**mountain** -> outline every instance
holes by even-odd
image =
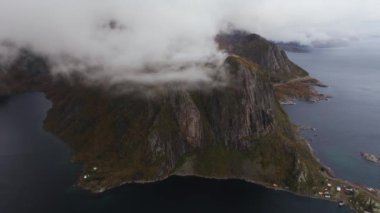
[[[114,89],[84,84],[80,77],[69,78],[56,76],[52,78],[48,74],[49,67],[41,58],[25,53],[8,69],[8,87],[15,92],[21,92],[27,90],[39,90],[44,91],[53,104],[45,121],[45,127],[71,146],[74,159],[84,164],[83,173],[79,181],[83,188],[98,192],[129,182],[141,182],[161,180],[173,174],[186,175],[195,175],[219,178],[240,178],[267,184],[275,184],[302,192],[308,192],[312,189],[309,184],[318,184],[322,178],[318,162],[313,158],[306,145],[298,140],[292,125],[276,99],[269,75],[257,65],[239,56],[229,56],[224,63],[228,81],[225,85],[207,88],[192,89],[170,88],[143,88],[154,90],[154,95],[136,92],[118,93],[110,92]]]
[[[161,180],[173,175],[193,175],[218,179],[236,178],[280,189],[284,189],[310,196],[319,196],[318,193],[325,190],[327,184],[335,186],[346,185],[355,189],[360,197],[332,197],[332,199],[342,199],[357,209],[362,208],[366,203],[377,199],[364,188],[333,178],[327,169],[318,162],[303,139],[299,137],[295,126],[290,123],[289,119],[276,98],[273,77],[278,72],[285,72],[290,67],[273,70],[252,61],[258,52],[251,59],[233,54],[225,60],[224,68],[227,81],[221,84],[191,88],[174,87],[170,85],[148,86],[136,85],[130,82],[116,85],[88,84],[80,72],[69,75],[51,75],[48,60],[27,51],[21,51],[19,57],[12,63],[3,67],[4,71],[0,77],[0,93],[8,95],[29,91],[43,91],[52,102],[52,107],[48,113],[44,124],[45,128],[59,137],[71,147],[74,160],[82,163],[83,170],[78,182],[79,186],[93,192],[102,192],[126,183],[137,182],[141,183]],[[262,53],[267,57],[272,57],[269,50],[265,47]],[[266,58],[263,62],[277,60],[278,64],[287,63],[285,59],[280,63],[277,59]],[[271,42],[264,46],[273,46]],[[220,81],[216,75],[215,81]]]
[[[303,53],[307,53],[311,52],[311,47],[306,45],[301,44],[298,42],[276,42],[276,44],[284,50],[290,52]]]
[[[159,180],[173,174],[195,175],[220,178],[233,177],[285,186],[298,190],[309,190],[305,185],[316,182],[320,178],[319,165],[310,154],[306,145],[297,141],[293,128],[277,101],[268,76],[255,65],[238,56],[230,56],[225,62],[228,69],[229,81],[227,86],[197,90],[177,90],[163,89],[156,93],[154,97],[146,97],[140,94],[132,93],[113,96],[99,88],[88,88],[63,81],[47,93],[53,104],[53,108],[49,111],[46,121],[46,127],[73,147],[75,159],[86,164],[84,174],[90,175],[91,179],[81,179],[80,184],[85,188],[95,191],[102,191],[107,188],[114,187],[126,182],[142,182]],[[95,173],[93,167],[99,168]]]
[[[290,61],[284,50],[274,43],[269,41],[262,37],[256,34],[253,34],[241,31],[235,31],[228,33],[220,33],[216,38],[217,44],[218,42],[220,48],[226,51],[230,54],[235,54],[245,58],[249,61],[257,64],[261,66],[265,69],[270,73],[271,81],[277,83],[282,83],[295,78],[308,76],[307,72],[297,65]]]
[[[327,99],[328,97],[320,93],[314,89],[315,86],[322,87],[326,87],[326,85],[311,77],[309,75],[306,71],[291,61],[281,46],[262,37],[256,34],[253,34],[242,31],[233,31],[228,33],[221,33],[216,37],[216,41],[219,45],[219,48],[225,51],[229,54],[234,54],[244,58],[248,61],[259,65],[264,71],[268,72],[270,76],[270,80],[273,84],[277,98],[283,103],[293,103],[294,99],[300,99],[308,101],[315,102]],[[294,47],[295,43],[291,44],[286,45]]]

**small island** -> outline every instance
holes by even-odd
[[[362,158],[366,160],[380,165],[380,157],[377,156],[373,154],[362,152],[361,154]]]

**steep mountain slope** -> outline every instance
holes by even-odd
[[[231,56],[226,59],[224,68],[228,81],[221,85],[188,89],[177,87],[173,89],[171,85],[149,86],[134,85],[130,83],[105,87],[100,84],[86,84],[82,76],[76,73],[69,77],[50,74],[47,61],[26,51],[13,63],[4,68],[5,72],[0,77],[1,88],[5,95],[36,90],[45,92],[53,104],[45,121],[45,128],[61,138],[73,149],[73,158],[83,164],[83,172],[78,182],[81,187],[97,193],[130,182],[143,182],[160,180],[172,175],[194,175],[215,178],[237,178],[308,195],[315,196],[326,187],[326,183],[337,185],[346,185],[354,188],[359,197],[343,197],[339,194],[333,194],[333,199],[344,199],[357,209],[363,208],[379,198],[364,188],[332,178],[314,157],[305,142],[298,137],[296,131],[276,99],[271,76],[267,69],[243,57]],[[127,92],[120,93],[115,91],[127,87]]]
[[[260,36],[256,34],[252,34],[240,31],[235,31],[231,33],[223,33],[218,35],[216,39],[218,43],[220,48],[226,50],[230,54],[235,54],[245,58],[250,61],[258,64],[269,71],[272,81],[277,83],[280,82],[285,82],[291,79],[299,77],[304,77],[308,75],[308,73],[297,65],[290,61],[286,54],[284,50],[274,43],[267,40]]]
[[[322,87],[326,87],[316,79],[310,77],[308,73],[290,60],[284,50],[278,45],[265,39],[258,35],[240,31],[234,31],[229,33],[221,33],[216,37],[216,41],[219,45],[219,48],[224,50],[228,53],[240,56],[253,63],[260,65],[262,69],[269,73],[270,79],[273,84],[277,98],[284,103],[292,103],[294,99],[300,99],[314,102],[327,99],[327,97],[314,89],[315,86]]]
[[[64,81],[54,85],[54,89],[47,91],[48,96],[53,102],[53,108],[49,111],[46,123],[46,127],[69,143],[75,151],[75,158],[87,165],[84,174],[91,176],[80,181],[82,186],[91,190],[99,191],[128,182],[154,181],[178,172],[187,174],[217,177],[238,177],[256,181],[282,184],[293,188],[308,189],[302,185],[318,180],[318,164],[308,152],[306,146],[296,141],[292,126],[275,99],[273,90],[266,74],[255,65],[239,57],[230,57],[225,61],[228,68],[229,81],[227,86],[212,88],[205,90],[161,90],[153,97],[145,97],[140,94],[132,93],[113,96],[100,88],[90,88]],[[304,181],[297,182],[299,175],[306,177]],[[306,175],[305,172],[316,173],[312,175]],[[98,169],[93,172],[93,166]],[[310,165],[302,162],[308,161]]]

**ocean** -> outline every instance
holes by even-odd
[[[314,104],[310,103],[299,102],[294,106],[285,106],[286,110],[294,123],[304,126],[316,128],[317,132],[303,131],[304,135],[309,141],[319,159],[326,165],[332,169],[337,177],[371,187],[380,188],[380,166],[362,159],[359,153],[366,152],[380,156],[380,38],[371,38],[366,40],[354,42],[350,45],[345,47],[322,49],[315,49],[310,53],[303,54],[299,53],[287,53],[293,61],[310,72],[310,74],[329,86],[325,89],[319,89],[322,93],[334,96],[331,100]]]

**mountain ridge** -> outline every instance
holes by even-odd
[[[52,102],[53,106],[49,111],[44,123],[45,128],[59,137],[73,149],[73,160],[83,163],[83,170],[78,182],[79,186],[93,192],[102,192],[126,183],[158,181],[172,175],[192,175],[216,178],[237,178],[314,197],[318,197],[318,192],[328,184],[342,185],[342,181],[332,178],[313,155],[305,141],[299,137],[298,133],[279,103],[273,78],[273,72],[245,57],[237,55],[231,55],[225,60],[226,84],[220,87],[185,89],[178,88],[174,90],[160,86],[155,92],[153,96],[142,93],[111,93],[112,89],[97,85],[84,84],[80,74],[74,72],[72,76],[51,76],[49,64],[43,57],[36,56],[25,50],[16,61],[4,69],[7,73],[0,76],[3,94],[7,95],[30,91],[43,91]],[[361,194],[370,200],[378,199],[361,187],[353,186]],[[354,208],[360,208],[365,204],[361,204]]]
[[[268,70],[269,74],[270,72],[271,81],[275,83],[285,82],[292,79],[299,77],[304,77],[309,75],[306,71],[291,61],[289,59],[284,50],[274,43],[267,40],[259,35],[246,32],[242,31],[234,31],[227,33],[220,33],[216,38],[217,43],[219,44],[219,48],[225,50],[229,54],[235,54],[245,58],[249,61],[257,64]]]

